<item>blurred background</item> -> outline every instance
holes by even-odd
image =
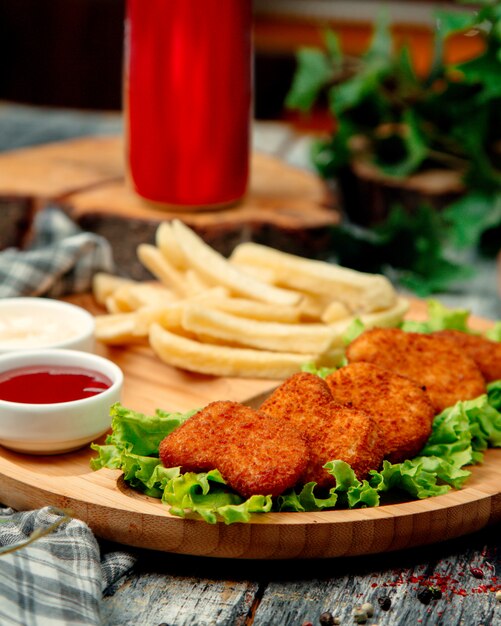
[[[485,3],[421,0],[254,0],[254,110],[253,149],[274,154],[289,164],[318,172],[331,186],[343,221],[331,234],[330,246],[338,263],[364,271],[383,272],[401,287],[423,296],[446,293],[454,305],[464,305],[493,318],[501,315],[496,257],[501,258],[501,0]],[[125,0],[0,0],[0,151],[88,134],[119,134],[122,129],[122,77]],[[325,32],[336,33],[335,59],[330,58]],[[352,152],[351,137],[364,138],[362,155]],[[331,74],[347,66],[351,71],[334,84]],[[301,67],[300,54],[306,49],[315,50]],[[381,29],[381,10],[386,10],[390,23]],[[370,50],[378,32],[380,40],[374,55]]]
[[[122,46],[125,0],[0,0],[0,99],[33,104],[90,109],[119,110],[121,105]],[[330,26],[339,33],[344,53],[357,55],[366,48],[374,19],[382,5],[389,7],[396,39],[409,41],[417,68],[424,70],[430,63],[433,9],[450,6],[455,3],[406,0],[381,2],[373,0],[254,0],[255,21],[254,30],[255,54],[255,118],[260,119],[297,119],[296,115],[284,110],[284,98],[290,86],[295,67],[295,53],[301,46],[321,44],[323,28]],[[460,59],[475,52],[478,46],[472,37],[458,37],[450,44],[450,56]],[[317,112],[306,120],[303,115],[298,121],[303,124],[323,126],[329,122]]]

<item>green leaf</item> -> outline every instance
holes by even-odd
[[[375,162],[379,169],[387,175],[398,178],[404,178],[417,171],[420,166],[427,156],[428,152],[428,147],[427,142],[420,128],[420,121],[415,113],[411,110],[406,110],[403,115],[404,131],[398,135],[402,146],[402,153],[396,162],[386,161],[383,160],[382,153],[377,140],[375,144],[376,157]]]
[[[341,63],[343,57],[341,47],[340,40],[337,34],[332,31],[331,29],[327,29],[324,33],[324,39],[326,46],[328,56],[332,63],[335,68],[339,67]]]
[[[176,477],[167,484],[162,500],[170,506],[170,512],[181,517],[185,517],[187,512],[193,512],[197,514],[207,523],[214,524],[218,521],[218,514],[228,524],[238,522],[248,522],[251,514],[259,512],[263,513],[271,510],[272,500],[270,496],[255,496],[245,499],[228,488],[217,469],[210,472],[197,474],[189,472]]]
[[[342,339],[345,346],[350,344],[353,341],[361,334],[365,331],[365,326],[359,318],[355,318],[344,333]]]
[[[360,227],[347,223],[342,224],[331,231],[332,247],[340,264],[357,270],[375,273],[391,273],[392,278],[423,297],[438,291],[442,291],[457,280],[465,280],[473,275],[472,269],[450,260],[444,251],[443,242],[445,232],[442,217],[430,207],[420,206],[413,215],[398,206],[393,208],[384,222],[370,229]]]
[[[476,15],[469,12],[463,12],[447,10],[436,10],[434,14],[436,21],[436,32],[437,36],[444,40],[453,34],[465,31],[473,27],[477,21]]]
[[[448,221],[451,228],[451,243],[460,248],[476,247],[479,243],[482,235],[488,229],[501,225],[501,193],[494,193],[482,191],[472,191],[447,207],[444,212],[444,218]]]
[[[499,342],[501,341],[501,321],[497,321],[494,325],[493,327],[486,331],[485,335],[488,339]]]
[[[346,122],[341,122],[335,135],[330,140],[318,140],[312,143],[312,160],[315,166],[322,176],[326,178],[337,175],[339,171],[349,163],[351,159],[351,152],[349,148],[348,141],[353,134],[353,128],[351,124]]]
[[[301,48],[297,54],[297,60],[298,68],[294,76],[291,88],[286,97],[285,103],[288,108],[297,109],[305,112],[310,110],[321,92],[332,80],[333,72],[332,62],[323,51],[312,48]]]
[[[320,377],[325,379],[327,376],[336,371],[336,368],[328,367],[319,367],[314,363],[310,362],[302,365],[301,370],[303,372],[314,374]]]
[[[366,480],[360,481],[356,476],[352,468],[346,462],[339,460],[334,460],[323,465],[335,479],[336,485],[330,490],[330,494],[337,494],[339,501],[350,508],[370,506],[377,506],[379,503],[379,496],[376,490]]]
[[[112,425],[112,434],[107,440],[106,444],[112,444],[120,448],[127,445],[132,453],[139,455],[148,455],[158,453],[158,448],[161,441],[165,437],[193,414],[197,410],[184,413],[169,413],[158,411],[154,416],[147,416],[124,407],[117,403],[111,407]]]
[[[488,399],[489,404],[494,408],[499,411],[501,411],[501,381],[495,381],[490,383],[489,383],[487,387]],[[501,324],[499,321],[498,324]]]
[[[472,84],[478,83],[483,87],[478,99],[478,104],[483,104],[490,100],[501,96],[501,82],[499,79],[499,74],[501,67],[497,47],[488,47],[486,53],[478,56],[470,60],[455,66],[458,71],[462,73],[466,82]]]
[[[338,496],[335,490],[330,490],[329,494],[325,497],[317,497],[314,492],[316,485],[314,482],[309,482],[298,490],[292,490],[278,497],[277,502],[277,511],[304,512],[308,512],[317,511],[334,508],[337,504]]]
[[[429,333],[441,330],[456,330],[469,333],[468,322],[471,313],[465,309],[451,309],[436,300],[431,299],[427,301],[427,312],[428,316],[426,320],[422,322],[417,322],[409,320],[404,320],[401,325],[401,328],[406,331],[415,332]]]
[[[388,9],[386,8],[380,10],[375,21],[373,35],[368,49],[363,56],[367,61],[387,61],[391,60],[392,52],[393,48],[391,31],[390,26],[390,17]]]

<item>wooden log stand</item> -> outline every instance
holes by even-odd
[[[239,242],[251,240],[303,256],[319,256],[329,248],[329,229],[339,221],[339,214],[334,206],[334,199],[323,182],[313,173],[293,167],[274,157],[261,153],[252,154],[251,179],[247,195],[238,205],[220,210],[189,212],[165,210],[150,205],[137,196],[125,182],[123,160],[123,145],[120,137],[94,137],[73,140],[0,154],[0,229],[5,234],[0,239],[0,247],[25,244],[29,237],[28,227],[36,210],[50,202],[62,209],[84,229],[102,235],[111,242],[118,273],[138,280],[151,277],[136,259],[136,246],[144,242],[153,242],[156,229],[162,221],[179,218],[201,235],[208,243],[226,256]]]

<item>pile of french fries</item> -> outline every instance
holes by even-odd
[[[92,290],[96,299],[109,313],[96,317],[96,338],[102,342],[116,345],[147,341],[162,361],[179,368],[209,375],[282,379],[300,370],[304,363],[313,362],[320,366],[335,366],[343,356],[343,335],[354,320],[359,318],[366,327],[397,325],[403,318],[409,305],[405,299],[398,297],[390,282],[383,276],[363,273],[320,261],[307,259],[253,243],[243,243],[237,246],[228,260],[222,256],[179,220],[162,223],[157,230],[155,245],[141,244],[137,251],[140,261],[156,278],[157,282],[138,282],[106,274],[96,274]]]

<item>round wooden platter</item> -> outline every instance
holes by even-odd
[[[51,505],[70,510],[74,516],[88,523],[97,536],[127,545],[182,554],[227,558],[252,559],[326,558],[378,553],[438,542],[470,533],[501,520],[501,450],[487,450],[484,464],[472,467],[472,475],[463,489],[425,500],[386,505],[374,508],[306,513],[275,513],[254,515],[249,523],[226,525],[222,523],[211,525],[196,519],[184,519],[170,515],[167,507],[156,500],[135,492],[125,484],[119,471],[104,469],[93,472],[88,463],[94,453],[88,448],[61,456],[32,456],[14,453],[0,447],[0,501],[19,510]],[[172,410],[200,406],[205,399],[227,398],[241,400],[272,386],[273,382],[188,376],[160,363],[144,346],[108,353],[126,372],[126,391],[123,404],[140,411],[152,411],[152,402],[159,407]],[[423,316],[422,303],[413,303],[409,317],[416,319]],[[478,319],[473,322],[479,328],[484,328],[490,323]],[[167,405],[168,397],[173,398],[171,406]]]

